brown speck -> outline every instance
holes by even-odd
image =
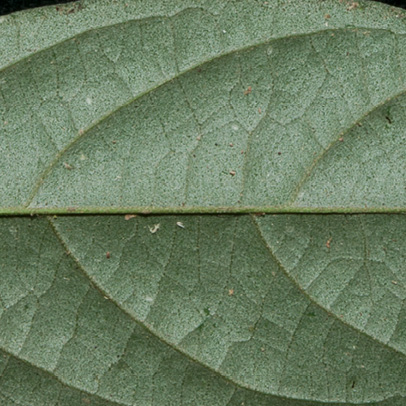
[[[241,154],[244,154],[244,150],[241,150]]]
[[[234,290],[233,289],[229,289],[228,294],[230,296],[232,296],[234,294]]]
[[[235,176],[236,175],[236,171],[232,170],[228,173],[232,176]]]
[[[79,130],[79,135],[83,135],[84,134],[84,130],[82,129]]]
[[[63,164],[65,168],[66,169],[71,170],[74,168],[72,166],[65,162]]]
[[[278,155],[281,155],[282,154],[279,150],[278,153]]]
[[[199,141],[201,140],[201,135],[199,135],[195,138]]]
[[[329,14],[325,14],[324,17],[326,19],[330,19],[331,17],[331,15]]]
[[[327,240],[326,245],[326,246],[329,250],[330,248],[330,244],[332,240],[332,237],[331,237]]]
[[[125,216],[125,220],[127,220],[127,221],[133,218],[138,217],[134,214],[126,214]]]
[[[262,112],[261,108],[258,108],[258,113],[261,114]]]
[[[115,144],[118,142],[115,140],[113,140],[112,143]]]
[[[109,259],[110,259],[111,255],[110,252],[106,252],[106,258]]]
[[[244,95],[247,95],[251,93],[252,91],[252,86],[248,86],[248,88],[244,91]]]
[[[233,143],[230,143],[229,146],[232,147],[234,146]]]
[[[68,207],[67,210],[67,212],[75,212],[76,210],[76,208],[74,207]]]
[[[258,213],[254,213],[254,215],[260,217],[265,216],[266,213],[262,212],[256,212]]]
[[[399,283],[397,281],[393,280],[392,279],[392,284],[396,285]]]
[[[344,140],[343,137],[340,137],[339,140],[341,142],[345,141]]]

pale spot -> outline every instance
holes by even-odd
[[[87,157],[82,153],[80,157],[80,160],[83,161],[87,159]]]
[[[92,103],[92,99],[89,97],[87,98],[86,99],[86,103],[89,105],[93,104]]]
[[[235,131],[239,130],[239,126],[235,124],[233,124],[232,127],[233,130]]]
[[[145,301],[146,301],[150,303],[154,302],[153,301],[153,298],[148,296],[146,298],[145,296]]]
[[[150,227],[148,227],[150,232],[153,234],[157,232],[159,230],[160,226],[160,224],[155,224],[154,226]]]
[[[6,18],[2,16],[0,18],[0,24],[6,21]]]

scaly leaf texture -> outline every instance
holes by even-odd
[[[25,212],[106,212],[127,210],[160,212],[255,211],[334,211],[402,209],[406,202],[405,129],[406,31],[403,12],[378,4],[337,1],[190,1],[181,2],[153,1],[137,2],[91,1],[3,17],[0,27],[0,129],[2,135],[0,169],[0,212],[13,214]]]
[[[404,215],[406,199],[406,118],[406,29],[404,12],[377,3],[327,0],[232,0],[138,1],[88,0],[0,17],[0,406],[354,406],[404,406],[406,395],[406,219]]]

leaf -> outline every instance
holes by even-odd
[[[405,215],[406,189],[405,140],[406,31],[403,12],[377,3],[345,1],[254,1],[186,0],[182,2],[91,0],[0,17],[0,259],[0,403],[9,406],[145,405],[238,406],[404,405],[406,394],[406,330]]]
[[[352,7],[344,2],[311,0],[302,2],[214,1],[189,0],[176,5],[162,1],[117,3],[105,1],[46,8],[5,18],[1,26],[0,117],[2,144],[0,209],[2,213],[65,212],[75,209],[84,212],[122,212],[124,207],[139,211],[167,212],[178,211],[309,211],[319,208],[328,211],[399,209],[406,204],[405,134],[406,30],[399,10],[367,3]],[[31,34],[36,31],[34,44]]]

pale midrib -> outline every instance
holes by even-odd
[[[106,298],[135,323],[143,328],[160,341],[167,346],[192,362],[202,367],[241,390],[253,392],[267,397],[294,401],[311,402],[315,405],[357,405],[361,406],[369,404],[374,404],[378,405],[383,402],[387,402],[392,397],[377,401],[358,403],[352,403],[336,401],[324,401],[309,399],[293,398],[272,393],[268,393],[257,390],[238,382],[233,381],[232,379],[213,368],[203,363],[189,354],[184,352],[175,345],[164,338],[142,321],[137,319],[123,307],[89,275],[80,261],[72,252],[69,248],[69,246],[57,229],[52,219],[47,218],[52,230],[60,243],[77,265],[82,274],[101,295]],[[345,322],[324,308],[305,292],[293,279],[274,255],[263,236],[259,226],[252,215],[253,224],[269,253],[271,258],[294,285],[298,287],[303,295],[312,303],[323,311],[337,320],[348,328],[371,339],[373,339],[364,332]],[[405,358],[405,354],[401,353],[395,349],[383,343],[381,344],[400,356]]]
[[[206,60],[190,66],[189,68],[179,72],[171,78],[158,83],[158,84],[130,99],[125,103],[109,111],[87,127],[81,130],[76,137],[57,153],[54,159],[42,172],[35,183],[34,187],[23,208],[29,208],[45,180],[64,155],[68,151],[77,143],[89,134],[90,131],[95,128],[121,110],[134,103],[141,98],[178,79],[188,73],[198,68],[214,61],[228,56],[237,53],[246,51],[278,41],[287,40],[294,38],[303,38],[312,36],[323,33],[360,30],[391,32],[392,34],[397,35],[397,33],[387,29],[380,29],[355,26],[350,27],[332,28],[327,28],[305,33],[288,35],[279,37],[271,38],[264,41],[254,42],[248,45],[225,52],[220,53]],[[387,102],[399,96],[399,92],[396,95],[385,100]],[[353,124],[351,126],[348,131],[350,131],[363,116]],[[366,115],[370,114],[376,107],[375,105]],[[109,26],[96,29],[99,30]],[[29,212],[34,212],[34,208]],[[86,31],[80,35],[87,33]],[[162,17],[154,17],[157,18],[164,18]],[[119,25],[124,23],[114,24]],[[0,214],[3,212],[0,209]]]

